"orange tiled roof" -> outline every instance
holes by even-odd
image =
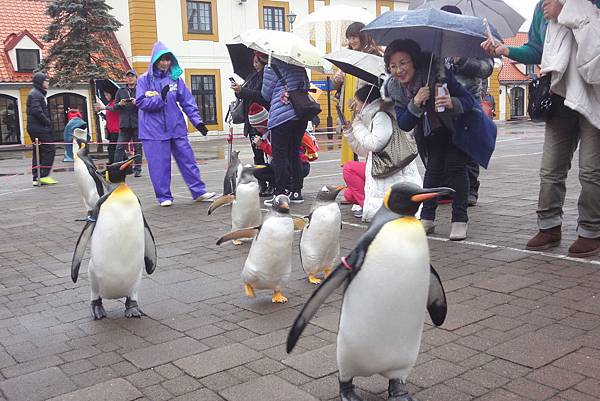
[[[532,79],[527,75],[522,73],[516,66],[517,63],[505,57],[502,57],[502,67],[498,78],[500,82],[507,82],[505,81],[517,82],[524,81],[528,82]],[[528,41],[528,33],[520,32],[513,37],[504,39],[504,44],[508,46],[520,46],[524,44]],[[539,66],[536,66],[536,73],[539,73]]]
[[[24,35],[29,34],[35,38],[37,42],[43,44],[42,51],[42,59],[49,47],[49,43],[43,42],[42,38],[47,32],[47,27],[50,22],[50,17],[45,13],[49,0],[0,0],[0,82],[30,82],[32,77],[32,73],[16,72],[16,66],[12,65],[7,53],[7,45],[14,47],[16,39]],[[123,71],[131,68],[114,34],[111,34],[111,46],[114,52],[121,60]]]

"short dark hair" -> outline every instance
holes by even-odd
[[[414,41],[410,39],[397,39],[388,45],[384,53],[384,60],[386,72],[390,73],[389,65],[391,56],[396,53],[403,52],[409,54],[416,70],[421,67],[423,58],[420,46]]]
[[[355,93],[355,97],[362,102],[368,104],[377,99],[381,98],[380,90],[376,87],[370,84],[367,84],[358,89]]]
[[[462,15],[462,11],[457,6],[451,5],[446,5],[440,8],[442,9],[440,10],[455,14],[459,14]]]

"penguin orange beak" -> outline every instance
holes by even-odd
[[[426,201],[430,199],[442,196],[452,196],[456,193],[453,189],[446,187],[440,187],[438,188],[424,189],[423,192],[413,195],[410,198],[412,202],[419,203]]]
[[[341,191],[347,188],[347,186],[343,185],[335,187],[336,191]]]
[[[123,171],[130,167],[133,162],[138,158],[138,155],[136,155],[130,158],[122,164],[119,168],[122,172]]]

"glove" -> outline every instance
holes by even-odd
[[[168,93],[170,89],[170,87],[169,85],[165,85],[162,89],[161,92],[161,96],[163,101],[166,101],[166,98]]]
[[[195,128],[204,136],[206,136],[208,134],[208,130],[204,124],[205,123],[200,123],[195,126]]]

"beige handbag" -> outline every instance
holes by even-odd
[[[381,151],[372,153],[372,168],[371,175],[375,178],[385,178],[395,173],[409,165],[418,155],[418,151],[413,138],[406,132],[400,129],[394,116],[387,112],[381,111],[388,115],[392,121],[393,131],[389,141]]]

